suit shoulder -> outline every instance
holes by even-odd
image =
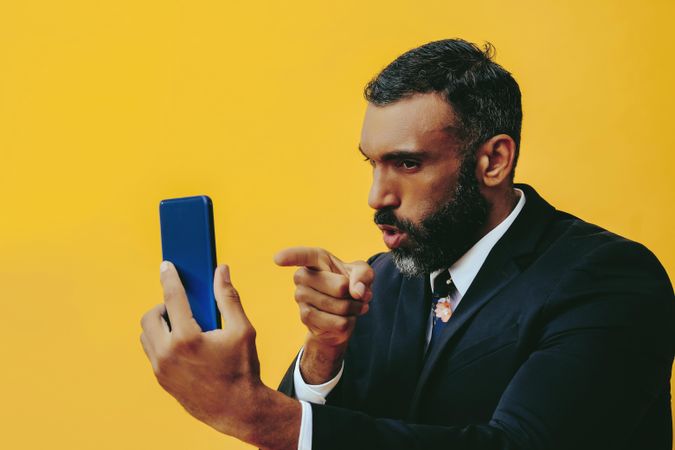
[[[377,267],[382,267],[382,266],[392,262],[390,252],[379,252],[367,259],[367,263],[375,269]]]
[[[565,281],[583,282],[587,285],[604,286],[610,291],[625,283],[632,283],[635,288],[642,287],[644,295],[648,292],[659,293],[662,297],[672,297],[672,287],[666,271],[656,256],[646,246],[564,212],[557,212],[558,217],[554,226],[559,227],[553,247],[559,248],[554,254],[563,255],[569,263],[566,268],[560,267],[560,275],[561,285],[566,285]]]
[[[647,264],[650,268],[664,270],[655,255],[647,247],[640,243],[621,236],[595,224],[583,220],[566,212],[556,211],[556,219],[553,223],[553,234],[557,243],[566,246],[568,252],[574,253],[579,257],[577,261],[582,263],[587,260],[608,259],[614,262],[638,263]]]

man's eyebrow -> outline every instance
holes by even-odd
[[[389,152],[385,153],[381,158],[382,161],[387,161],[407,159],[424,159],[428,156],[428,152],[424,150],[405,150],[396,150]],[[359,144],[358,148],[362,155],[368,159],[371,159],[363,151]]]

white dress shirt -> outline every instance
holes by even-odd
[[[519,199],[514,209],[503,221],[483,237],[448,269],[455,288],[450,292],[450,304],[453,312],[465,294],[494,246],[506,232],[523,208],[526,200],[523,191],[515,189]],[[338,383],[343,373],[344,362],[338,374],[332,379],[322,385],[309,385],[304,381],[300,372],[300,362],[303,350],[302,348],[296,360],[294,375],[294,385],[296,398],[300,400],[302,407],[302,414],[298,450],[312,450],[312,411],[310,403],[325,404],[327,396]],[[430,311],[426,337],[427,346],[430,340],[433,327],[433,311]],[[431,287],[434,280],[445,269],[441,269],[430,274]]]

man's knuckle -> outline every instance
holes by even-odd
[[[348,301],[343,301],[339,303],[338,308],[338,313],[341,315],[345,316],[351,313],[352,311],[352,306],[350,302]]]
[[[336,328],[340,333],[344,333],[348,331],[350,326],[348,321],[347,318],[341,317],[343,318],[339,318],[336,322]]]
[[[311,320],[312,316],[312,309],[303,304],[300,304],[300,314],[301,320],[304,324],[308,324]]]
[[[293,280],[296,285],[302,284],[304,281],[306,277],[306,269],[304,267],[297,269],[294,273]]]
[[[240,298],[238,291],[231,285],[225,288],[225,295],[229,298],[239,300]]]
[[[181,354],[194,353],[198,348],[201,344],[202,337],[201,333],[196,333],[193,331],[177,331],[175,334],[175,338],[172,342],[172,347],[174,352]]]
[[[298,303],[307,303],[308,299],[308,290],[305,286],[301,285],[296,286],[295,294],[295,298]]]
[[[176,295],[175,291],[172,287],[168,286],[167,285],[164,289],[163,295],[165,302],[167,301],[171,301],[175,296]]]

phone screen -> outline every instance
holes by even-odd
[[[216,266],[215,236],[214,231],[212,201],[207,195],[162,200],[159,206],[162,249],[162,259],[174,263],[186,292],[193,315],[203,332],[221,327],[220,315],[215,300],[213,288],[213,279]]]

